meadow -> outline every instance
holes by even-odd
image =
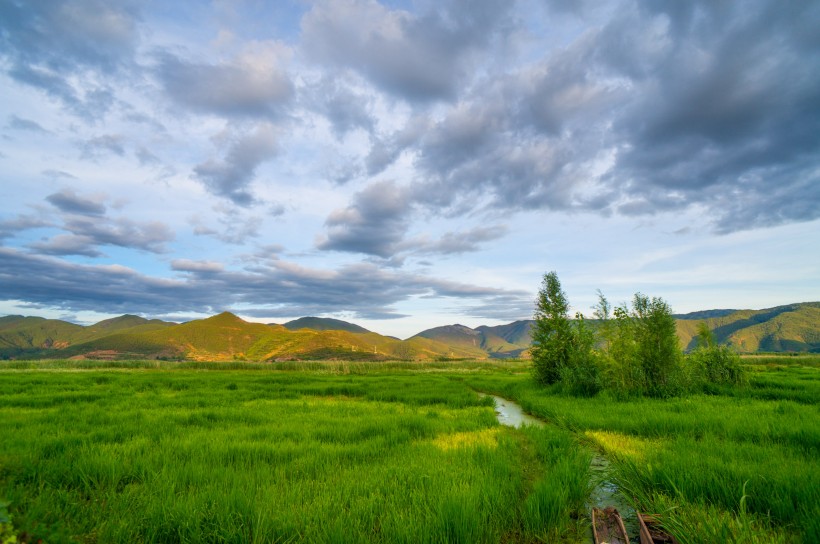
[[[605,453],[626,498],[639,508],[657,513],[681,542],[817,542],[820,529],[820,357],[744,358],[751,377],[744,388],[708,388],[701,394],[669,399],[576,398],[535,385],[525,362],[401,363],[283,363],[279,364],[64,361],[0,363],[0,491],[20,541],[89,542],[580,542],[585,538],[592,452]],[[490,399],[478,397],[476,390],[511,398],[552,425],[518,430],[498,425]]]

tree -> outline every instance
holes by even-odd
[[[643,370],[638,359],[635,321],[626,305],[622,304],[613,308],[599,289],[598,294],[599,301],[595,308],[594,316],[599,320],[598,329],[600,350],[599,357],[604,383],[617,395],[628,395],[632,393],[642,393],[644,386]]]
[[[568,314],[569,306],[566,296],[562,289],[556,272],[552,271],[544,275],[536,302],[536,308],[534,314],[534,324],[531,332],[532,342],[531,353],[535,378],[539,382],[546,385],[557,383],[561,378],[562,369],[568,367],[573,341],[573,331]]]
[[[632,314],[635,325],[636,354],[643,371],[645,392],[652,396],[669,396],[679,392],[682,386],[682,371],[681,367],[682,353],[677,335],[676,325],[670,306],[662,299],[658,297],[650,298],[640,293],[636,293],[633,299],[633,309]]]

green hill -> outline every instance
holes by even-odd
[[[246,322],[228,311],[209,318],[176,324],[126,315],[86,327],[50,320],[12,316],[0,320],[1,337],[17,340],[14,348],[4,356],[32,358],[85,358],[102,359],[163,358],[208,361],[231,360],[265,361],[298,359],[307,360],[325,359],[370,360],[398,359],[419,360],[463,358],[487,358],[486,353],[479,348],[451,346],[430,339],[412,339],[404,341],[370,332],[360,327],[354,328],[362,333],[343,330],[316,330],[308,328],[290,330],[280,325],[269,325]],[[66,333],[58,342],[46,342],[42,333],[34,340],[20,341],[33,328]]]
[[[820,352],[820,302],[806,302],[759,310],[740,310],[721,316],[704,319],[678,319],[678,333],[683,345],[689,350],[696,346],[696,327],[699,322],[705,321],[720,343],[727,344],[742,353],[767,352]]]
[[[38,317],[7,316],[0,319],[0,357],[12,357],[31,350],[50,349],[57,349],[71,345],[84,333],[85,327],[59,320],[46,319]]]
[[[330,318],[310,317],[303,317],[286,323],[282,326],[290,330],[310,329],[319,331],[336,330],[358,333],[368,333],[370,331],[360,326],[344,321]]]
[[[412,338],[423,338],[440,342],[451,346],[455,346],[465,349],[479,349],[493,357],[506,357],[519,356],[529,345],[529,337],[526,344],[515,344],[506,340],[499,332],[507,332],[499,327],[488,327],[484,326],[474,329],[459,324],[443,326],[425,330]]]

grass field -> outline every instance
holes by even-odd
[[[491,403],[432,366],[422,372],[353,365],[353,375],[349,365],[323,365],[311,371],[289,371],[205,370],[167,364],[161,369],[103,369],[72,371],[70,363],[50,363],[51,370],[1,370],[0,377],[0,477],[3,497],[9,502],[15,529],[46,541],[119,542],[480,542],[552,540],[573,534],[587,494],[589,452],[580,447],[569,432],[557,428],[520,431],[498,426]]]
[[[0,363],[0,498],[8,503],[14,529],[26,541],[75,542],[577,542],[583,539],[591,449],[606,453],[628,498],[641,508],[656,511],[683,542],[817,542],[820,529],[820,357],[745,358],[751,376],[749,387],[667,400],[578,399],[536,387],[522,362],[250,364],[62,361]],[[477,397],[475,389],[511,398],[554,425],[520,430],[498,426],[489,400]]]

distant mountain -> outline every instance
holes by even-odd
[[[15,316],[0,319],[0,356],[23,358],[78,358],[109,359],[150,358],[212,361],[229,360],[266,361],[300,359],[382,360],[387,359],[422,360],[464,358],[486,358],[487,354],[479,348],[451,346],[425,338],[411,339],[404,341],[370,332],[351,332],[343,330],[319,330],[304,328],[292,331],[280,325],[268,325],[247,322],[227,311],[213,317],[177,324],[145,320],[136,316],[124,316],[86,327],[59,321]]]
[[[365,333],[372,332],[362,327],[345,321],[330,318],[310,317],[303,317],[286,323],[282,326],[293,331],[303,329],[310,329],[320,331],[333,330],[357,333]]]
[[[767,352],[820,352],[820,301],[786,305],[762,310],[708,310],[676,315],[677,332],[683,349],[690,350],[695,348],[698,323],[705,321],[720,343],[728,345],[742,353]],[[461,325],[453,325],[433,328],[424,331],[415,336],[432,339],[445,343],[463,346],[473,344],[482,348],[491,357],[511,357],[528,356],[527,350],[531,344],[530,331],[534,321],[523,320],[499,326],[479,326],[474,329]],[[589,320],[592,326],[596,325],[596,320]]]
[[[673,317],[680,320],[701,320],[713,318],[725,317],[740,310],[732,309],[716,309],[714,310],[710,310],[698,311],[685,314],[674,314]]]
[[[473,329],[460,324],[438,327],[426,330],[418,334],[412,338],[425,338],[437,341],[448,345],[472,348],[479,348],[492,357],[518,357],[529,347],[530,341],[528,333],[525,342],[518,343],[522,336],[518,329],[527,327],[515,324],[521,322],[517,322],[512,324],[495,327],[484,326]],[[504,335],[506,334],[516,342],[511,342]]]
[[[720,343],[727,344],[742,353],[791,351],[798,352],[820,352],[820,302],[806,302],[759,310],[737,310],[727,314],[700,319],[679,319],[677,323],[679,336],[683,346],[690,350],[696,346],[696,326],[701,321],[705,321]]]

